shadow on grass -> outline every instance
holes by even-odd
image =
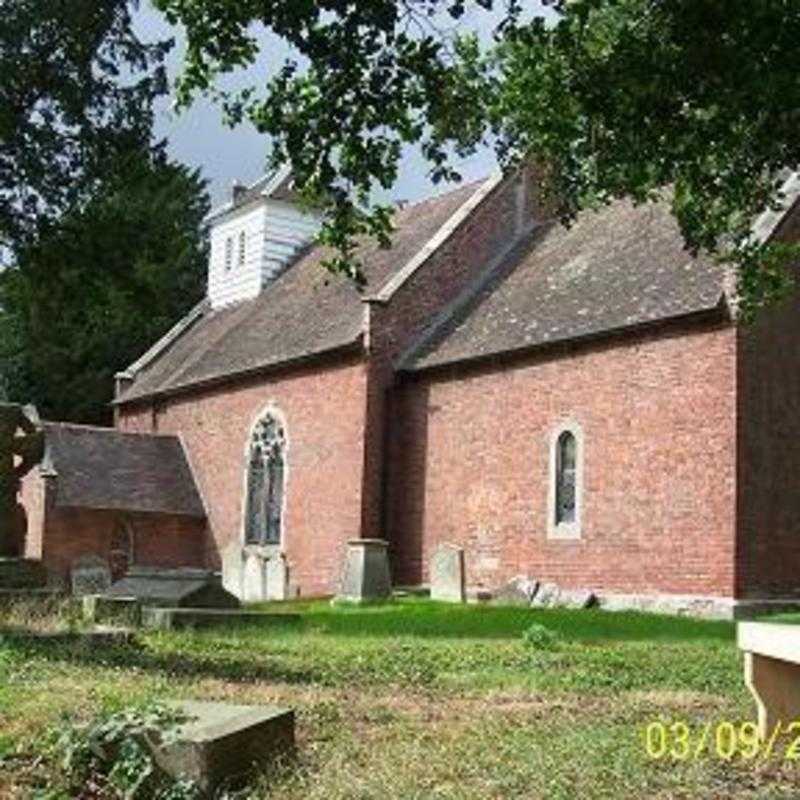
[[[43,638],[0,629],[0,643],[6,651],[10,651],[22,659],[35,659],[109,669],[117,667],[157,673],[176,678],[211,678],[246,683],[260,681],[280,682],[292,684],[311,684],[320,678],[314,669],[295,669],[259,654],[251,658],[232,657],[212,658],[177,651],[167,654],[158,652],[136,642],[98,647],[90,640],[77,633],[55,638]]]
[[[417,599],[410,599],[366,607],[331,606],[322,601],[257,604],[256,609],[295,611],[302,614],[305,628],[319,634],[344,637],[380,637],[393,638],[402,636],[447,639],[517,639],[533,623],[541,624],[559,633],[565,640],[590,642],[605,641],[659,641],[686,642],[707,640],[734,641],[735,627],[733,622],[634,612],[614,612],[598,610],[548,609],[485,605],[452,605]]]

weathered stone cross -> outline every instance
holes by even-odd
[[[0,557],[22,555],[18,551],[26,533],[24,517],[17,502],[17,498],[22,478],[43,458],[44,440],[42,427],[35,407],[16,404],[0,403]]]

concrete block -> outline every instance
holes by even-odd
[[[195,782],[204,796],[211,796],[223,786],[236,786],[244,783],[253,772],[271,766],[278,758],[290,756],[295,749],[295,722],[294,711],[270,706],[246,706],[221,703],[188,701],[170,704],[188,719],[163,742],[156,737],[148,737],[148,744],[158,767],[173,778],[187,778]]]
[[[391,584],[387,551],[388,545],[387,541],[376,539],[353,539],[348,542],[344,569],[339,593],[336,600],[356,603],[385,600],[391,596]]]
[[[138,626],[141,621],[141,606],[137,598],[117,596],[112,597],[101,595],[87,595],[82,598],[83,617],[86,622],[92,624],[108,624]]]
[[[800,625],[747,622],[738,624],[737,637],[739,648],[744,651],[744,681],[754,698],[757,708],[759,736],[763,739],[770,739],[779,723],[784,728],[790,723],[800,719]]]

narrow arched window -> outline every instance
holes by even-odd
[[[569,523],[575,522],[576,514],[576,482],[577,476],[576,467],[577,445],[575,435],[570,431],[563,431],[558,438],[556,454],[556,489],[555,520],[556,524]]]
[[[268,415],[257,424],[250,442],[248,459],[247,500],[245,532],[245,543],[261,545],[276,544],[281,542],[283,502],[285,487],[285,434],[282,426],[272,415]]]
[[[584,438],[581,426],[576,422],[571,421],[560,425],[551,432],[550,447],[547,531],[550,538],[575,539],[582,537],[583,505],[583,486]]]

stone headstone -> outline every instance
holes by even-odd
[[[242,598],[243,592],[244,552],[242,546],[238,543],[234,543],[225,548],[222,553],[222,582],[225,589],[237,597]]]
[[[27,529],[27,520],[24,509],[17,500],[22,480],[33,467],[40,462],[44,454],[44,432],[35,407],[8,403],[0,403],[0,557],[19,557],[23,556]]]
[[[435,600],[461,603],[466,602],[464,554],[463,549],[449,544],[442,544],[436,549],[431,560],[430,575],[431,599]]]
[[[388,542],[377,539],[353,539],[348,542],[339,594],[337,600],[357,603],[384,600],[391,596],[391,583],[388,559]]]
[[[529,606],[532,602],[538,591],[540,585],[539,581],[533,580],[524,576],[517,576],[493,593],[495,601],[502,604]]]
[[[255,770],[266,770],[277,760],[293,754],[295,747],[295,723],[293,710],[267,706],[247,706],[210,702],[184,701],[170,704],[185,720],[167,737],[146,735],[145,740],[158,768],[175,779],[184,778],[194,781],[203,797],[217,796],[216,792],[224,787],[239,788]]]
[[[281,552],[270,557],[267,562],[266,569],[266,577],[267,599],[272,600],[286,600],[289,596],[289,580],[288,567],[285,557]]]
[[[245,602],[259,602],[267,599],[267,577],[266,573],[267,559],[258,553],[250,553],[246,556],[243,570],[242,589],[242,597]]]
[[[96,556],[89,555],[81,557],[73,562],[71,569],[71,589],[74,596],[80,597],[105,593],[112,586],[112,577],[110,565],[107,560]]]

